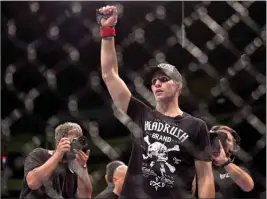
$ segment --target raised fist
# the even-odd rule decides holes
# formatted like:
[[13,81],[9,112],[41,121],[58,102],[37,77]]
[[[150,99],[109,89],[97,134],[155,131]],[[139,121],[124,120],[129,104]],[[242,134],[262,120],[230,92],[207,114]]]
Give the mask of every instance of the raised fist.
[[105,6],[97,10],[97,20],[98,24],[102,26],[103,27],[112,27],[116,25],[117,21],[117,8],[114,6]]

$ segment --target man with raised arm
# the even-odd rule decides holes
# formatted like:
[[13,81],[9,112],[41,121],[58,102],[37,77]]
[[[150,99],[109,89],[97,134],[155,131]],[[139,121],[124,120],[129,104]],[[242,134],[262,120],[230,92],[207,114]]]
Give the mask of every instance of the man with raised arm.
[[199,198],[214,198],[214,181],[212,171],[210,141],[207,127],[204,121],[182,111],[179,106],[179,98],[182,87],[182,77],[178,70],[172,65],[166,63],[162,63],[153,67],[149,76],[152,91],[156,100],[156,105],[155,110],[150,108],[133,96],[122,79],[119,77],[117,60],[114,41],[115,31],[115,27],[117,20],[117,9],[113,6],[106,6],[97,10],[97,20],[100,26],[100,33],[102,38],[101,45],[101,63],[102,77],[107,87],[112,99],[116,106],[130,117],[141,129],[139,136],[135,134],[132,139],[133,143],[131,156],[128,165],[128,170],[120,197],[122,199],[152,199],[191,198],[192,183],[195,173],[198,177]]

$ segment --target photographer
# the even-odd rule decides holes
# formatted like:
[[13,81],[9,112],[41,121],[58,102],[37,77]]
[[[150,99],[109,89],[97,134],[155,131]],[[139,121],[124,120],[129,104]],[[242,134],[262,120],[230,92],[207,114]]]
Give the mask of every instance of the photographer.
[[[210,132],[210,136],[213,153],[212,157],[213,171],[215,183],[216,199],[226,198],[228,199],[233,198],[237,198],[237,191],[240,190],[244,192],[249,192],[253,189],[254,185],[253,179],[251,177],[248,171],[243,167],[237,166],[234,162],[234,153],[239,150],[240,138],[234,130],[227,126],[218,125],[211,128]],[[196,193],[197,195],[197,187],[194,178],[193,187],[193,194]]]
[[92,188],[86,165],[89,155],[89,151],[86,153],[81,150],[86,147],[87,141],[82,132],[81,127],[77,124],[68,122],[58,126],[55,130],[56,149],[53,152],[43,148],[36,148],[27,157],[24,164],[24,172],[23,187],[20,196],[21,199],[28,198],[91,198]]

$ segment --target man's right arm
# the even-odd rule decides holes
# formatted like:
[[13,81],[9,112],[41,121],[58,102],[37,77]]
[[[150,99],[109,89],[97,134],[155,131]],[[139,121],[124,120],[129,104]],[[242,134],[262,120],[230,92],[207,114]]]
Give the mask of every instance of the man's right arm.
[[68,139],[66,138],[62,138],[59,143],[55,152],[45,163],[40,166],[39,167],[40,163],[38,161],[40,154],[36,153],[30,154],[27,158],[25,162],[25,166],[24,171],[25,169],[25,175],[27,184],[30,189],[35,190],[41,187],[44,181],[46,181],[51,175],[56,168],[60,160],[62,160],[63,156],[65,152],[70,150],[70,143]]
[[212,167],[211,157],[212,155],[210,141],[209,135],[206,123],[204,121],[200,121],[200,124],[196,142],[195,143],[195,149],[194,147],[195,155],[195,167],[196,171],[197,179],[198,195],[199,198],[215,198],[215,189],[213,172]]
[[102,77],[107,87],[112,99],[116,106],[120,108],[125,112],[127,112],[128,105],[131,97],[131,94],[129,90],[123,80],[119,77],[118,70],[117,58],[115,48],[114,42],[114,38],[110,39],[112,40],[108,40],[102,39],[101,52],[101,63]]
[[[44,164],[28,172],[28,173],[26,176],[26,180],[29,188],[33,190],[35,190],[41,187],[44,181],[49,178],[52,173],[55,169],[57,165],[61,158],[59,154],[57,153],[56,153],[50,157]],[[30,158],[26,161],[31,161],[31,157],[27,157]]]
[[[119,76],[118,72],[118,68],[117,57],[115,47],[114,37],[111,39],[102,39],[101,50],[101,66],[102,78],[106,85],[113,101],[117,107],[121,108],[124,112],[127,112],[128,105],[131,97],[131,94],[129,90],[124,82]],[[117,11],[115,7],[104,7],[102,12],[104,12],[109,9],[113,9],[113,16],[109,17],[112,18],[107,20],[102,19],[100,24],[107,26],[112,26],[117,17]]]

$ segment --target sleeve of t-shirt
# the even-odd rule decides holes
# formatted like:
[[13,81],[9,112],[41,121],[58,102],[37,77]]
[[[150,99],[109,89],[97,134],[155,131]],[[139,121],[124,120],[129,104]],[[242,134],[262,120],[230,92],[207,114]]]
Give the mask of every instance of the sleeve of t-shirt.
[[151,109],[145,104],[133,96],[131,96],[128,107],[127,111],[127,115],[135,122],[141,121],[140,120],[143,116],[146,110],[147,110]]
[[205,161],[211,161],[212,154],[210,141],[209,132],[206,123],[202,121],[200,124],[200,125],[197,137],[195,144],[195,155],[194,155],[196,160]]
[[92,199],[117,199],[120,197],[113,192],[111,192],[106,194],[100,195],[98,195]]
[[108,198],[106,199],[118,199],[118,195],[116,195],[116,194],[112,192]]
[[41,158],[43,154],[43,152],[41,148],[37,148],[33,150],[27,157],[24,164],[24,177],[26,177],[29,172],[38,167],[42,165],[44,163],[41,160]]

